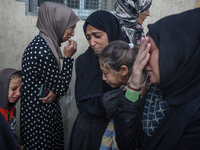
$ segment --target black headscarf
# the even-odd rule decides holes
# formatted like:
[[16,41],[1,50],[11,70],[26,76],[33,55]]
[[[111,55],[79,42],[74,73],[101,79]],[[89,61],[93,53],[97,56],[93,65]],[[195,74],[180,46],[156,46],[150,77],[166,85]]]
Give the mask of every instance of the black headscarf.
[[160,81],[160,85],[162,92],[163,90],[164,98],[170,106],[177,106],[200,94],[200,49],[200,8],[188,11],[179,14],[173,15],[162,19],[155,23],[148,26],[149,30],[148,35],[152,37],[157,46],[159,50],[159,59]]
[[111,13],[107,11],[100,10],[91,14],[86,20],[83,26],[84,33],[86,33],[86,29],[89,23],[89,25],[91,25],[96,28],[107,33],[108,38],[109,42],[116,40],[121,40],[122,38],[122,32],[120,26],[120,25],[116,17]]
[[[200,8],[196,8],[198,9],[191,10],[178,14],[169,16],[164,18],[160,20],[155,23],[148,26],[149,30],[148,35],[152,37],[159,50],[159,61],[160,83],[160,87],[163,93],[163,97],[165,101],[169,104],[170,109],[164,118],[160,123],[153,135],[143,149],[153,150],[155,149],[182,149],[180,147],[189,145],[195,149],[199,147],[199,142],[193,141],[194,135],[198,140],[198,137],[190,132],[192,130],[192,132],[199,132],[199,127],[195,124],[199,121],[200,107],[200,59]],[[188,144],[179,145],[184,136],[188,136]],[[193,143],[192,145],[189,143]],[[176,146],[180,146],[179,148]]]
[[[81,55],[77,59],[80,64],[76,64],[76,73],[77,77],[76,84],[76,88],[75,92],[76,97],[76,101],[81,101],[81,100],[93,97],[102,96],[102,94],[112,88],[103,81],[102,80],[102,73],[100,69],[98,57],[95,54],[91,46],[89,46],[85,53]],[[96,28],[107,33],[108,38],[109,42],[116,40],[122,40],[123,36],[122,37],[122,32],[118,21],[116,17],[111,13],[107,11],[100,10],[93,13],[87,18],[85,22],[83,28],[85,34],[86,32],[86,28],[89,24]],[[81,64],[81,69],[80,67]]]

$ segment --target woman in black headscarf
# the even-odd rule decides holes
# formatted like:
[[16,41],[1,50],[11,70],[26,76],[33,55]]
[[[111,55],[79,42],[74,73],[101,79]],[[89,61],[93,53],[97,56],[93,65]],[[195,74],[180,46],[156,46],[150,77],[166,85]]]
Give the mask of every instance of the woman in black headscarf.
[[78,57],[76,61],[76,76],[75,95],[78,109],[79,113],[75,122],[71,136],[70,144],[70,149],[77,150],[95,150],[99,149],[101,142],[102,137],[105,130],[109,121],[109,118],[106,118],[106,112],[103,106],[102,102],[102,98],[103,94],[113,89],[102,79],[102,73],[100,69],[98,55],[109,42],[122,39],[122,32],[119,23],[117,19],[114,15],[109,12],[100,10],[93,13],[87,18],[84,24],[83,29],[86,37],[90,45],[86,52]]
[[[179,14],[166,17],[149,26],[148,38],[143,40],[136,61],[140,60],[141,70],[145,69],[150,77],[151,83],[158,83],[163,94],[163,99],[168,104],[169,108],[164,118],[153,118],[159,123],[151,137],[147,136],[142,129],[142,115],[144,108],[145,97],[141,100],[133,102],[123,97],[123,102],[119,105],[115,120],[116,119],[120,119],[121,123],[118,122],[117,126],[122,126],[127,129],[122,131],[120,138],[122,142],[127,136],[134,137],[128,141],[130,145],[125,148],[132,149],[138,148],[151,150],[191,149],[200,149],[200,95],[199,91],[200,87],[200,63],[199,59],[200,55],[200,30],[199,26],[200,22],[200,8],[192,10]],[[131,80],[129,85],[132,89],[137,87],[133,80]],[[134,109],[133,105],[139,105],[138,112]],[[123,110],[130,110],[131,106],[134,110],[128,112]],[[136,147],[131,147],[134,143]],[[153,106],[148,109],[154,109]],[[153,115],[148,113],[145,115]],[[132,68],[138,68],[136,66]],[[124,131],[130,131],[128,132],[123,132]]]

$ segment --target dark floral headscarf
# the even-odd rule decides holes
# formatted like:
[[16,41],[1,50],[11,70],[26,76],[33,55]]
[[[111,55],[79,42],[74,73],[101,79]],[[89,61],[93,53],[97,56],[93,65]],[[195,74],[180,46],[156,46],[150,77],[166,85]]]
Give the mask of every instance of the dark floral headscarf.
[[139,14],[150,8],[152,0],[117,0],[116,4],[115,5],[115,9],[116,13],[115,14],[119,21],[122,29],[123,33],[128,37],[129,41],[135,45],[140,45],[141,36],[142,37],[144,37],[143,27],[139,24],[138,25],[137,21]]

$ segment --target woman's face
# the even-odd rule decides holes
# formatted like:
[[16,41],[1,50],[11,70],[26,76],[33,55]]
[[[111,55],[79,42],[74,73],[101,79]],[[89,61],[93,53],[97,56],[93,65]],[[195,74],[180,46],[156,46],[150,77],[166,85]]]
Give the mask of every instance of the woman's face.
[[159,66],[159,62],[158,64],[159,58],[159,51],[153,39],[149,36],[148,37],[149,38],[149,42],[151,45],[150,52],[149,50],[150,56],[150,58],[145,68],[146,71],[148,71],[148,75],[150,76],[150,82],[153,83],[160,83],[160,79]]
[[14,103],[18,101],[21,96],[21,91],[22,83],[21,79],[20,79],[17,77],[16,77],[10,80],[10,82],[8,95],[8,99],[9,103]]
[[63,36],[63,42],[65,42],[71,38],[71,36],[74,36],[74,30],[76,26],[76,24],[74,25],[65,31],[64,35]]
[[138,23],[138,24],[142,25],[145,20],[150,14],[149,10],[147,10],[139,14],[138,21],[137,19]]
[[88,27],[87,25],[86,32],[86,37],[90,46],[92,47],[93,51],[97,54],[101,53],[105,46],[107,46],[109,42],[108,40],[107,33],[103,31],[99,30],[96,28],[90,25]]

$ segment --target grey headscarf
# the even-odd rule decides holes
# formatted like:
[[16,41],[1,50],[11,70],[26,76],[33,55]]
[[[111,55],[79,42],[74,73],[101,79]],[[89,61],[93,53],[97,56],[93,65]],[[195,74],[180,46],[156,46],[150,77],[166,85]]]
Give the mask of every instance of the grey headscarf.
[[53,53],[56,59],[58,65],[61,70],[60,58],[61,60],[63,57],[62,53],[60,49],[61,43],[63,42],[62,39],[65,32],[68,29],[72,26],[76,24],[79,20],[79,19],[76,15],[72,9],[65,5],[57,3],[49,2],[44,2],[39,8],[38,14],[37,27],[40,31],[40,33],[39,33],[45,40],[49,46]]
[[115,5],[115,9],[116,13],[115,14],[119,21],[121,26],[122,26],[122,30],[126,35],[131,43],[135,44],[136,45],[140,45],[140,41],[142,36],[144,36],[143,29],[144,28],[140,25],[139,25],[137,21],[139,14],[150,8],[152,0],[117,0],[116,4]]
[[10,68],[6,68],[0,71],[0,108],[7,109],[8,107],[8,95],[10,80],[11,75],[15,72],[17,71],[17,70]]

